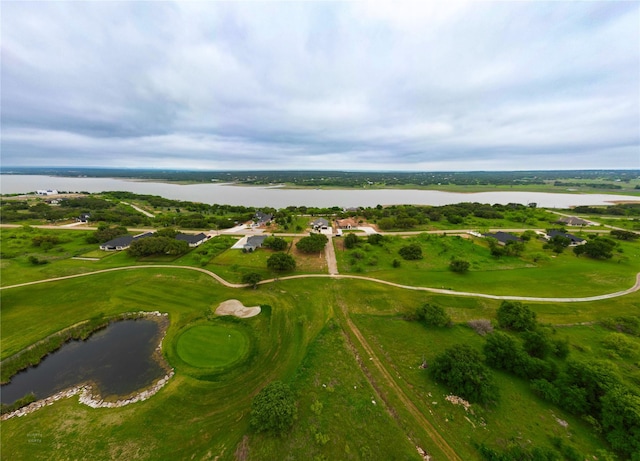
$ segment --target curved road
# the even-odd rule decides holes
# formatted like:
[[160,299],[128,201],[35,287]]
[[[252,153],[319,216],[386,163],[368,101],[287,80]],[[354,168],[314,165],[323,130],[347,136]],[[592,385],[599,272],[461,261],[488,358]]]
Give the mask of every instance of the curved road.
[[[458,291],[425,287],[405,285],[392,282],[363,276],[330,274],[310,274],[288,276],[264,280],[258,284],[265,284],[279,281],[303,278],[323,278],[363,280],[409,290],[423,291],[454,296],[475,297],[499,300],[530,301],[537,302],[586,302],[603,300],[623,296],[640,290],[640,273],[637,273],[635,284],[629,289],[612,293],[587,297],[540,297],[518,296],[504,296],[479,293]],[[227,281],[220,276],[206,269],[189,266],[167,265],[139,265],[113,268],[78,274],[28,282],[4,287],[0,287],[1,290],[75,278],[110,272],[125,270],[132,270],[150,268],[158,268],[181,269],[197,271],[206,274],[225,286],[232,288],[243,288],[251,285],[231,283]]]

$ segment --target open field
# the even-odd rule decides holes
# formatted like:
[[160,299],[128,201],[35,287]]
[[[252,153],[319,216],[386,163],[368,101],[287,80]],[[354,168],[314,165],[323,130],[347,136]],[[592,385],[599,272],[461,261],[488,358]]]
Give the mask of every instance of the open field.
[[[13,253],[1,259],[2,286],[106,269],[159,264],[169,265],[101,273],[0,291],[3,318],[0,327],[0,356],[3,360],[41,339],[81,321],[98,316],[143,310],[168,312],[170,321],[162,353],[177,373],[160,392],[148,400],[120,408],[90,409],[71,397],[21,418],[3,420],[0,438],[6,459],[171,459],[266,460],[297,459],[332,460],[421,459],[418,448],[432,455],[434,460],[454,459],[479,460],[478,443],[500,450],[515,443],[548,448],[559,441],[587,458],[612,449],[588,422],[536,397],[526,380],[494,370],[501,397],[497,406],[471,405],[469,411],[446,400],[447,390],[420,367],[451,345],[465,343],[480,351],[485,341],[465,324],[477,318],[495,321],[499,300],[453,296],[403,289],[365,280],[332,278],[298,278],[261,284],[257,289],[224,287],[209,275],[171,265],[206,269],[235,284],[241,281],[242,274],[256,271],[266,279],[274,275],[265,267],[272,250],[260,249],[252,253],[229,249],[237,238],[219,235],[181,257],[132,259],[126,252],[104,254],[98,261],[70,259],[96,254],[96,245],[86,245],[86,231],[1,229],[2,245]],[[640,243],[621,242],[613,260],[599,261],[573,255],[570,249],[557,256],[542,248],[542,242],[531,240],[520,257],[492,257],[484,240],[423,234],[406,237],[387,237],[381,246],[361,242],[355,250],[343,250],[341,239],[334,239],[340,274],[363,275],[402,284],[487,293],[545,297],[572,297],[597,295],[629,288],[640,270]],[[529,302],[540,323],[553,325],[553,338],[569,338],[571,357],[609,361],[635,393],[640,390],[639,338],[625,334],[627,350],[612,349],[620,339],[597,323],[603,319],[639,315],[640,291],[620,297],[596,302],[565,303]],[[294,389],[299,414],[292,430],[283,437],[254,433],[248,424],[252,398],[257,392],[273,380],[283,380]],[[407,319],[425,301],[442,306],[453,322],[453,328],[431,328]],[[294,248],[297,237],[286,237],[298,265],[293,275],[327,274],[325,255],[303,255]],[[247,319],[215,316],[217,305],[232,298],[248,306],[262,306],[261,314]],[[425,259],[407,262],[398,256],[398,248],[412,242],[421,245]],[[452,257],[466,259],[472,264],[468,274],[455,274],[447,268]],[[58,242],[45,250],[32,244],[35,235],[58,235]],[[28,260],[31,255],[48,260],[47,264],[35,265]],[[401,259],[401,267],[393,268],[393,259]]]

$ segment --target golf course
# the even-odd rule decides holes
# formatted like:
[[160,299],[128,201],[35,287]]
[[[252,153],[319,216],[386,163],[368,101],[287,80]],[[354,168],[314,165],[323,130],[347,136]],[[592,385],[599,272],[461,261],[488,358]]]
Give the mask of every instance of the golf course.
[[[169,325],[161,346],[161,357],[175,373],[151,398],[116,408],[89,408],[74,395],[20,417],[3,416],[1,436],[3,460],[75,459],[346,460],[414,459],[453,460],[508,459],[515,454],[545,453],[551,459],[636,459],[633,453],[608,436],[611,422],[600,421],[546,398],[527,376],[494,365],[489,369],[497,398],[489,402],[466,401],[429,370],[449,348],[464,345],[482,354],[491,336],[475,328],[477,320],[527,346],[527,335],[504,327],[498,317],[504,302],[520,303],[535,317],[535,331],[552,343],[566,345],[566,355],[551,353],[543,360],[558,371],[583,362],[601,363],[635,399],[640,385],[638,328],[640,244],[637,240],[616,242],[618,251],[612,259],[601,260],[576,256],[569,250],[553,255],[537,240],[529,241],[519,256],[493,257],[483,240],[438,235],[386,236],[383,244],[369,244],[362,235],[355,248],[346,248],[340,239],[329,239],[333,250],[310,255],[292,249],[297,269],[276,274],[264,267],[273,250],[262,248],[248,254],[231,248],[239,237],[216,235],[196,249],[178,257],[134,257],[124,252],[98,252],[84,241],[90,231],[2,227],[2,245],[17,255],[3,260],[0,299],[2,306],[1,340],[3,365],[44,339],[94,318],[112,318],[128,312],[155,311],[168,314]],[[263,388],[273,382],[287,383],[295,399],[296,415],[291,427],[279,434],[255,430],[251,423],[252,401]],[[408,243],[420,245],[425,257],[394,263],[400,248]],[[35,236],[60,235],[58,246],[45,252],[30,246]],[[436,306],[448,320],[439,325],[415,314],[425,305]],[[464,257],[470,261],[470,270],[460,274],[447,269],[451,259]],[[215,312],[232,300],[238,310],[252,315],[220,315]],[[255,288],[242,282],[243,274],[254,271],[264,275]],[[326,258],[333,255],[339,274],[328,274]],[[47,264],[30,264],[29,255],[50,260]],[[291,248],[304,235],[285,237]],[[632,432],[633,414],[622,422]]]

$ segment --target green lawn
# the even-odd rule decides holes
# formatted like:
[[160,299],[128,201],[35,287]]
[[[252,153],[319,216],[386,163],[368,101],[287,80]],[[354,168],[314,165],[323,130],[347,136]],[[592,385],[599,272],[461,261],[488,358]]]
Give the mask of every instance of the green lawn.
[[228,326],[203,324],[194,326],[183,332],[178,338],[176,348],[178,356],[188,364],[200,368],[220,368],[230,365],[244,357],[249,349],[249,339],[245,333],[239,329]]

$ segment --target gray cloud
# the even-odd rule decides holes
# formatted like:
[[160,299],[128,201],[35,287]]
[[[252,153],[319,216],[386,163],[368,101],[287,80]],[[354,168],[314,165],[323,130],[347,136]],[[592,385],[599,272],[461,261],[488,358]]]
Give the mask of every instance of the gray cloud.
[[362,2],[347,3],[67,2],[4,2],[2,18],[2,164],[10,166],[36,165],[241,169],[465,169],[640,168],[640,5],[629,2],[455,2],[451,4]]

